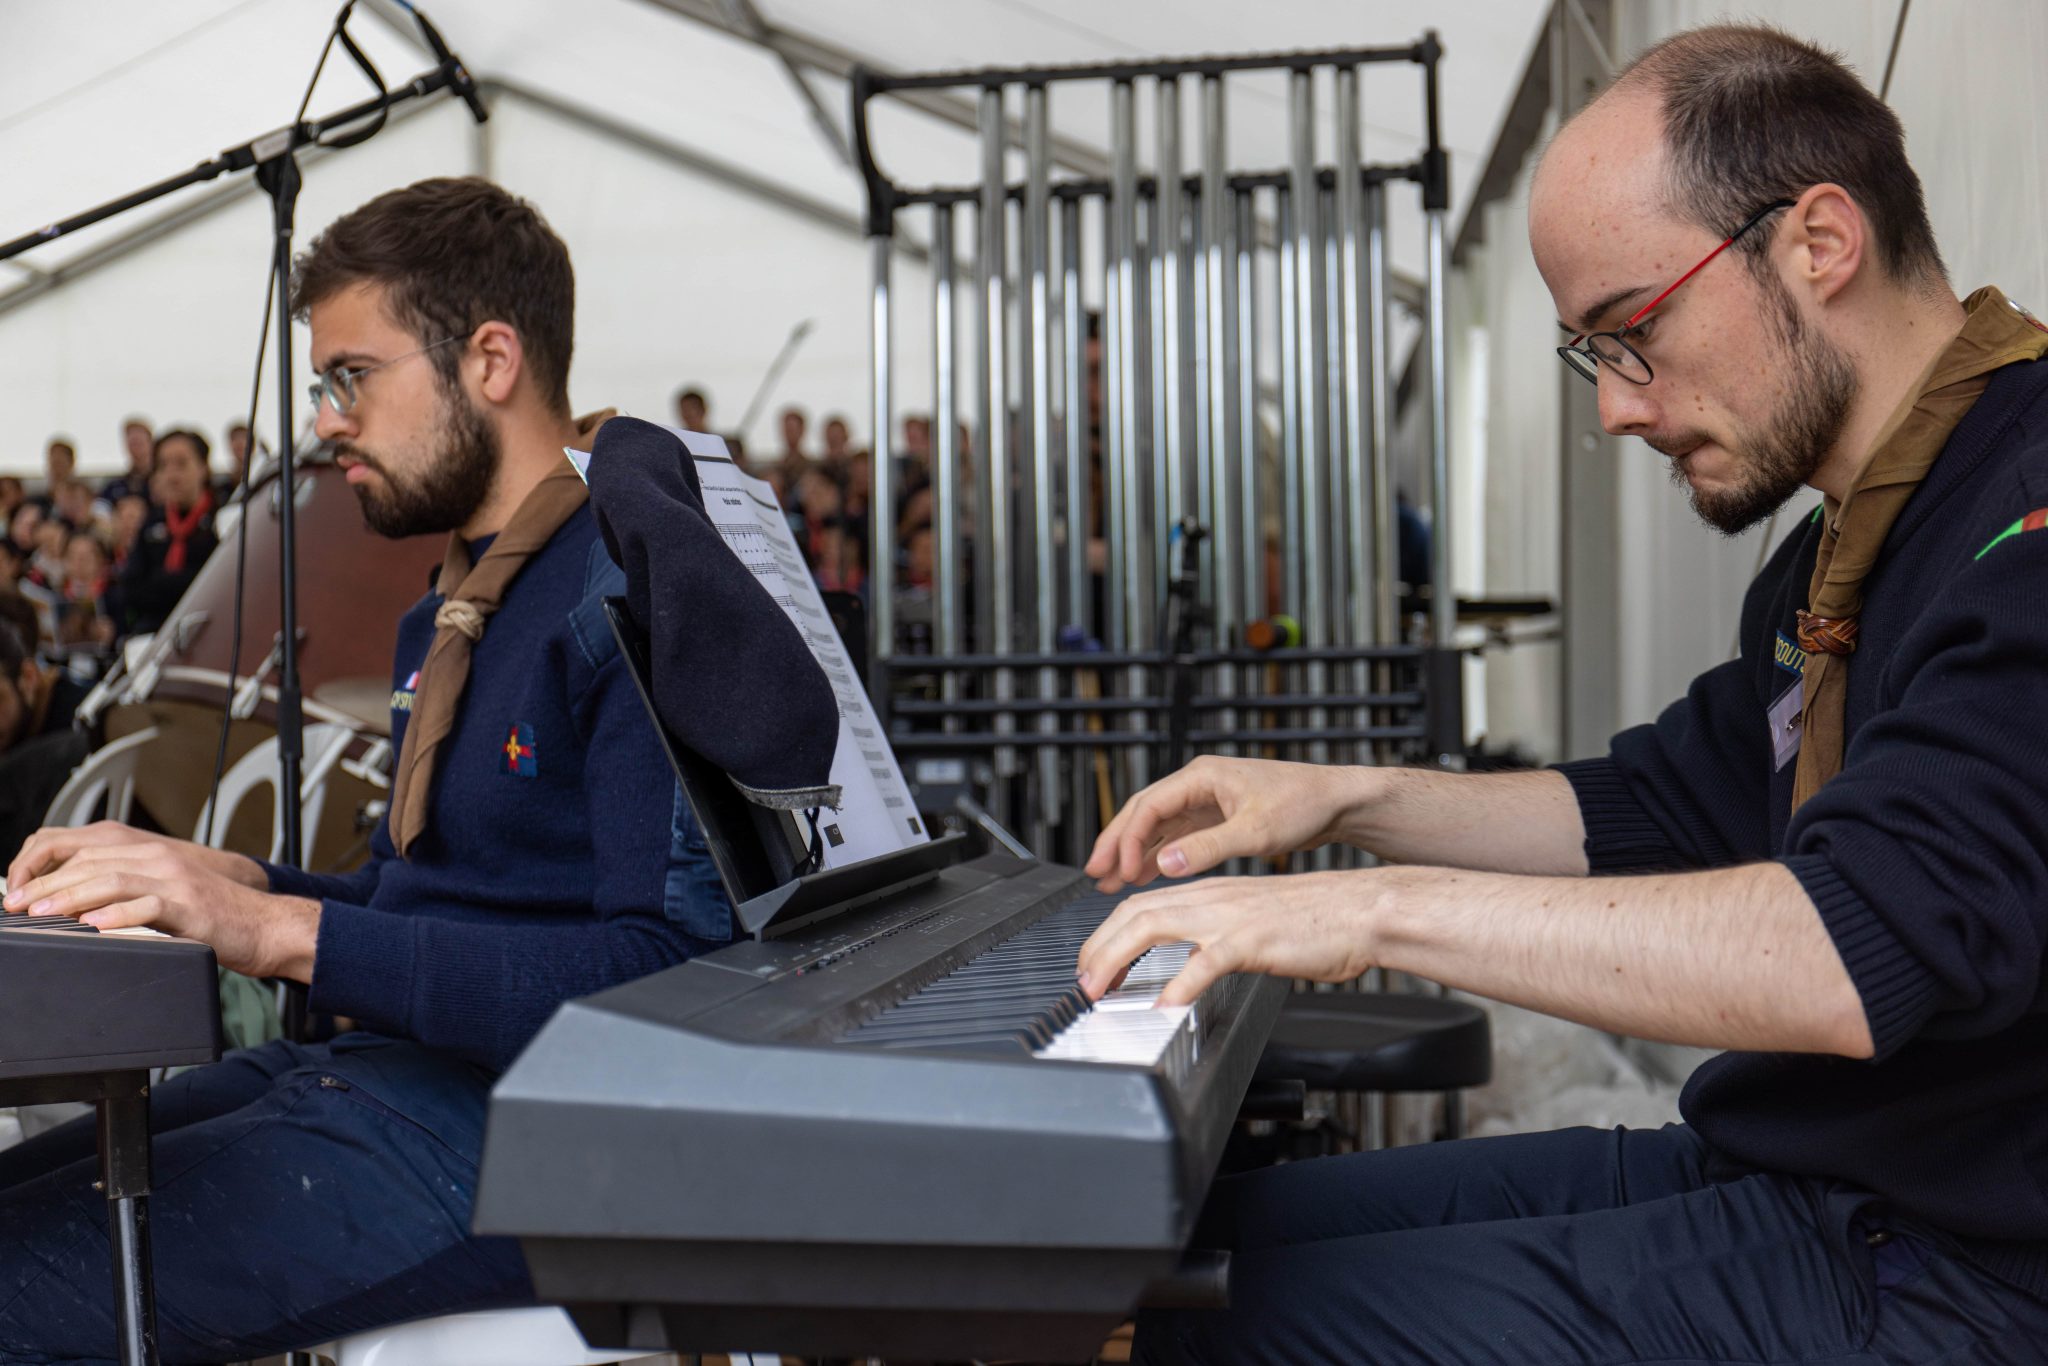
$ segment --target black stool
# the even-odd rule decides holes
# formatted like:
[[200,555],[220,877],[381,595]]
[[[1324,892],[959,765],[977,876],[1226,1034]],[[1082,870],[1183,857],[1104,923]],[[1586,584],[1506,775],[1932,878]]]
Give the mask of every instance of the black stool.
[[1463,1136],[1462,1090],[1487,1083],[1491,1076],[1490,1020],[1482,1009],[1467,1003],[1421,994],[1340,991],[1295,993],[1287,998],[1256,1069],[1254,1085],[1299,1081],[1309,1090],[1341,1093],[1444,1092],[1446,1138]]

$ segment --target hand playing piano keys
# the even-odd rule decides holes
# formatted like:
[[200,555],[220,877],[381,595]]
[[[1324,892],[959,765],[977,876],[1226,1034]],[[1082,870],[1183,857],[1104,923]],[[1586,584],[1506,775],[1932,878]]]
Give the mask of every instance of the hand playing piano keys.
[[106,821],[83,827],[43,829],[29,838],[9,869],[4,909],[34,917],[67,916],[106,931],[142,926],[211,945],[221,966],[252,976],[309,981],[320,909],[317,901],[269,894],[263,869],[247,858]]
[[1098,838],[1084,870],[1105,894],[1130,886],[1146,886],[1162,875],[1177,878],[1207,872],[1233,858],[1281,855],[1314,849],[1341,839],[1346,819],[1378,798],[1385,778],[1373,769],[1203,755],[1132,797]]
[[1181,1006],[1194,1002],[1208,987],[1230,972],[1248,972],[1332,982],[1354,979],[1374,965],[1374,869],[1249,878],[1210,878],[1131,896],[1101,924],[1083,946],[1077,960],[1077,976],[1085,994],[1098,1000],[1121,982],[1132,963],[1153,946],[1186,941],[1195,946],[1185,965],[1157,996],[1159,1006]]

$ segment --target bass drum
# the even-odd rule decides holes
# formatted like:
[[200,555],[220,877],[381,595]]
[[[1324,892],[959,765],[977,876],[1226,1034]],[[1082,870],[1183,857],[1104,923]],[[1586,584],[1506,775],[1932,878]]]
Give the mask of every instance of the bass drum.
[[[104,712],[105,737],[110,740],[154,725],[160,733],[137,777],[136,798],[156,826],[179,837],[193,835],[211,787],[223,708],[232,705],[226,765],[275,734],[281,617],[280,481],[274,465],[259,473],[247,500],[224,509],[216,522],[220,543],[154,639],[87,701],[91,720]],[[359,736],[332,777],[320,830],[305,831],[307,867],[319,872],[355,866],[366,838],[357,819],[370,803],[389,799],[377,769],[393,766],[377,750],[389,730],[389,683],[397,620],[426,590],[446,543],[440,535],[390,541],[369,530],[341,470],[327,460],[302,460],[296,480],[298,658],[305,720],[348,723]],[[251,800],[232,822],[227,847],[259,857],[270,848],[270,803]],[[241,650],[231,661],[238,522],[248,513]]]

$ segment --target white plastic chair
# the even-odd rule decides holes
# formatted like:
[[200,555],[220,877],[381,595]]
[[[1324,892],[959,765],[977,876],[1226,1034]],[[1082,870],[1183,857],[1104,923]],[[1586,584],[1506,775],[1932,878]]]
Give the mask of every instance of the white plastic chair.
[[671,1355],[639,1355],[626,1348],[599,1352],[587,1346],[566,1313],[558,1308],[544,1306],[457,1314],[411,1322],[356,1335],[312,1350],[340,1366],[471,1366],[479,1362],[497,1366],[609,1366],[613,1363],[647,1363],[675,1361]]
[[[278,742],[274,735],[253,747],[224,774],[218,790],[218,813],[208,839],[208,813],[213,804],[203,809],[193,835],[194,841],[224,848],[234,818],[244,800],[260,787],[267,786],[272,790],[272,835],[268,858],[276,862],[283,853],[283,793],[279,791]],[[301,782],[302,829],[317,830],[324,808],[328,778],[340,763],[355,734],[348,726],[330,723],[315,723],[304,726]]]
[[120,738],[92,753],[76,768],[52,802],[42,822],[48,826],[78,826],[94,821],[102,798],[106,799],[104,818],[126,823],[133,807],[136,773],[143,751],[158,736],[158,728],[149,727]]

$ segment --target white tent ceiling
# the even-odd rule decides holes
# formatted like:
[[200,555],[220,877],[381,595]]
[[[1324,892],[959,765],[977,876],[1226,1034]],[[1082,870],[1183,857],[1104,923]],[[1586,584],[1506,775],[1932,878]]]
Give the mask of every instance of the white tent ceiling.
[[[1304,0],[1279,6],[1133,0],[1111,6],[1074,0],[757,0],[434,0],[428,13],[479,78],[502,86],[481,136],[445,98],[419,109],[367,145],[309,161],[299,241],[364,197],[422,175],[484,170],[537,202],[570,244],[579,272],[578,400],[660,413],[679,382],[706,383],[720,419],[732,423],[793,323],[819,323],[774,397],[822,410],[864,411],[866,270],[855,226],[864,203],[858,180],[821,131],[782,54],[842,135],[846,121],[845,58],[903,71],[1399,43],[1434,25],[1446,44],[1444,125],[1459,216],[1546,6],[1539,0],[1442,0],[1428,9]],[[76,433],[89,469],[112,464],[116,423],[130,409],[214,431],[245,406],[267,243],[267,203],[224,182],[191,190],[0,265],[0,469],[32,470],[51,431]],[[327,0],[101,0],[67,6],[0,0],[0,239],[121,194],[287,121],[335,7]],[[977,148],[971,131],[891,100],[876,109],[874,141],[885,168],[907,184],[974,180]],[[1363,85],[1366,159],[1408,161],[1421,140],[1421,84],[1413,69],[1368,68]],[[1279,77],[1231,81],[1230,156],[1237,167],[1280,167],[1285,157],[1285,99]],[[350,30],[393,84],[432,64],[390,0],[364,0]],[[1052,100],[1054,131],[1075,166],[1103,157],[1109,115],[1100,89],[1058,86]],[[355,69],[337,52],[313,96],[312,113],[330,112],[368,93]],[[1420,222],[1408,197],[1395,200],[1391,255],[1397,270],[1421,272]],[[901,406],[924,406],[930,359],[906,323]],[[184,214],[139,250],[110,252],[150,219]],[[1151,161],[1150,100],[1141,88],[1141,162]],[[921,271],[898,271],[910,300],[928,288]],[[1195,100],[1187,94],[1184,145],[1193,156]],[[1325,91],[1320,151],[1335,144]],[[769,440],[767,419],[746,435],[758,446]],[[921,241],[925,224],[908,215],[906,237]],[[9,308],[9,290],[39,291]]]

